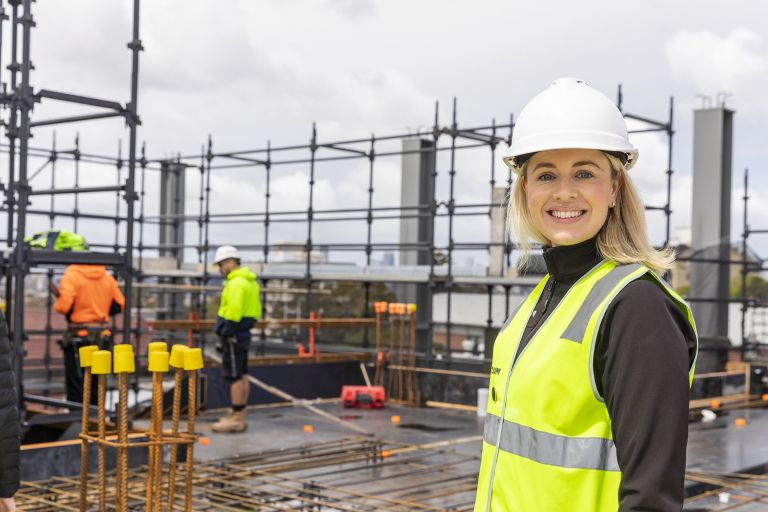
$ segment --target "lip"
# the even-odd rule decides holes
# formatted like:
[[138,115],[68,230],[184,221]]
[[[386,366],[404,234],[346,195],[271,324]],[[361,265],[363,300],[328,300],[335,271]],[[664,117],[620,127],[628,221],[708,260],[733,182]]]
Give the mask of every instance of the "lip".
[[[583,209],[566,209],[554,208],[552,209],[548,209],[546,213],[550,220],[556,223],[561,224],[572,224],[578,222],[584,218],[587,214],[587,210]],[[567,218],[560,218],[553,215],[552,212],[556,210],[562,212],[583,212],[579,216]]]

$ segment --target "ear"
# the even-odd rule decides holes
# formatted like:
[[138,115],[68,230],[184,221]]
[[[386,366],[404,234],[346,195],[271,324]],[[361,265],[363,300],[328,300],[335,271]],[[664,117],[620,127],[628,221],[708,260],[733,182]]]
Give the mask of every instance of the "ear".
[[623,184],[620,176],[611,179],[611,201],[615,203],[619,192]]

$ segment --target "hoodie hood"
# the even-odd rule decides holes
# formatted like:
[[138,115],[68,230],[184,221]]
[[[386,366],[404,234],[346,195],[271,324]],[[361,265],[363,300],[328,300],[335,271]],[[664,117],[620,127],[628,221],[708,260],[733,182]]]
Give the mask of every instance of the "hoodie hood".
[[256,281],[256,274],[250,270],[251,269],[245,266],[240,266],[230,272],[227,276],[227,281],[237,278],[243,278],[249,281]]
[[102,265],[79,265],[75,264],[69,266],[69,268],[86,278],[96,280],[101,279],[106,273],[106,267]]

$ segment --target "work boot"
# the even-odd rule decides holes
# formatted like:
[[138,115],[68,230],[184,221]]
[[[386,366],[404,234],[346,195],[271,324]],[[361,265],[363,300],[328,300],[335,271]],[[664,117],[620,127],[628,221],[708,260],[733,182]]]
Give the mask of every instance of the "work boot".
[[227,415],[219,419],[212,427],[212,431],[219,433],[234,433],[243,432],[247,427],[245,416],[245,410],[239,411],[230,410]]

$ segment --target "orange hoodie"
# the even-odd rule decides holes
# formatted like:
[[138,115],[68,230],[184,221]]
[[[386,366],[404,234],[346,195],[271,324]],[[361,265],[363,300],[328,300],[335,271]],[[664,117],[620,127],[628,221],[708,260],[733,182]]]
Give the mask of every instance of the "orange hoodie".
[[60,294],[54,305],[55,310],[65,315],[70,323],[80,323],[105,322],[109,320],[110,312],[113,301],[122,309],[125,304],[124,296],[120,290],[114,277],[106,273],[106,268],[102,265],[68,265],[61,279],[59,289]]

